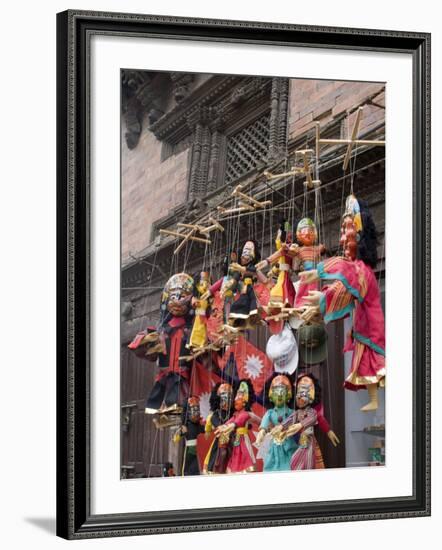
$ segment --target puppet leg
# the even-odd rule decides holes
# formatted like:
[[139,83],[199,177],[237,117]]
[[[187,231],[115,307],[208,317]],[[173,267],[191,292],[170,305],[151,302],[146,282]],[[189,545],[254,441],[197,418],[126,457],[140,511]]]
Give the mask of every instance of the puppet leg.
[[367,387],[369,399],[369,402],[364,406],[359,410],[366,412],[369,411],[377,410],[378,406],[378,391],[377,384],[368,384]]

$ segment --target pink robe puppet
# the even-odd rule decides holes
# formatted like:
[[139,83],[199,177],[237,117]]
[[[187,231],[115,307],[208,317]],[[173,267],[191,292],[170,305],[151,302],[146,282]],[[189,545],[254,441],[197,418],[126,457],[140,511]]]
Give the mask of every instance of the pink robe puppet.
[[234,402],[235,411],[232,417],[215,431],[216,437],[233,432],[233,440],[232,447],[226,470],[227,473],[240,473],[253,472],[256,467],[256,460],[252,444],[249,437],[250,423],[253,422],[259,424],[261,419],[256,416],[250,410],[253,394],[253,388],[248,380],[242,380],[239,385]]
[[385,325],[378,284],[373,269],[377,264],[376,232],[372,218],[364,202],[361,207],[352,194],[347,200],[341,234],[341,244],[344,250],[344,257],[331,258],[318,264],[315,274],[304,272],[301,276],[308,281],[311,277],[331,284],[318,292],[311,293],[309,300],[310,305],[303,314],[305,321],[318,310],[326,323],[350,316],[352,321],[352,329],[343,351],[353,351],[351,370],[344,384],[346,388],[352,390],[367,389],[370,401],[361,410],[365,411],[376,410],[378,405],[377,387],[385,385]]
[[298,445],[291,458],[290,465],[291,470],[300,470],[324,468],[322,457],[319,447],[314,434],[314,427],[318,421],[317,411],[314,407],[317,403],[316,389],[317,385],[316,379],[311,375],[301,375],[298,379],[296,385],[296,409],[281,426],[280,432],[275,436],[283,440],[288,437],[299,436]]
[[324,287],[320,301],[320,311],[326,323],[352,315],[352,329],[343,351],[353,351],[352,361],[350,373],[344,383],[345,387],[352,390],[366,389],[369,384],[384,385],[385,369],[385,331],[384,316],[380,299],[380,294],[376,278],[372,268],[360,260],[351,261],[344,258],[331,258],[318,265],[318,274],[320,279],[324,281],[334,281],[332,285]]

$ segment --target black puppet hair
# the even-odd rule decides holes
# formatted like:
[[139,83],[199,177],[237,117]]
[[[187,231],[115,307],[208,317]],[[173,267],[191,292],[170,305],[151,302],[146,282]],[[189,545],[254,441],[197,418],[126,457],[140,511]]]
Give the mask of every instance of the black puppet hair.
[[273,402],[270,400],[269,393],[271,384],[274,378],[278,376],[282,375],[288,378],[292,387],[292,395],[291,399],[287,402],[287,406],[294,409],[294,403],[295,391],[293,387],[295,382],[293,376],[287,373],[274,372],[266,381],[264,386],[263,397],[263,406],[267,409],[273,408],[274,406]]
[[248,379],[241,379],[238,384],[236,388],[235,395],[236,398],[236,394],[239,389],[242,382],[245,382],[248,386],[249,399],[245,406],[245,410],[250,411],[252,406],[255,401],[255,394],[253,386],[250,380]]
[[357,252],[357,257],[365,263],[374,269],[376,267],[378,259],[377,253],[378,237],[376,227],[371,213],[368,207],[367,201],[358,199],[360,209],[362,224],[362,230],[359,237]]
[[222,383],[217,383],[212,389],[209,399],[210,410],[213,412],[219,409],[220,403],[220,398],[217,393],[218,390],[221,384]]
[[[311,405],[313,408],[321,402],[322,395],[322,392],[321,387],[317,378],[311,373],[303,373],[305,374],[300,374],[297,376],[296,383],[294,389],[294,394],[296,394],[297,388],[298,383],[301,378],[306,377],[310,378],[313,381],[314,385],[315,393],[315,397],[313,402]],[[295,402],[295,406],[297,409],[296,404],[296,400]]]

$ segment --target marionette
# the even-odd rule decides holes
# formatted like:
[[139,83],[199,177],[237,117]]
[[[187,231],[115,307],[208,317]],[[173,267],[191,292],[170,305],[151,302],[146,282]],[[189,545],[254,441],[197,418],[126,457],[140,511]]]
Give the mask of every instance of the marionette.
[[207,317],[210,304],[209,303],[209,299],[203,299],[202,297],[208,290],[210,283],[210,276],[208,272],[201,272],[198,279],[195,282],[195,286],[196,296],[193,297],[191,302],[195,316],[189,342],[187,346],[193,350],[197,350],[203,348],[208,345],[207,322]]
[[160,309],[160,322],[157,330],[163,346],[163,353],[158,353],[158,365],[160,370],[146,403],[145,413],[154,414],[160,410],[164,412],[178,411],[187,398],[189,389],[190,371],[192,363],[179,358],[186,354],[186,346],[191,330],[193,318],[193,312],[191,305],[194,287],[193,277],[185,273],[180,273],[173,276],[167,281],[163,291]]
[[269,384],[269,391],[264,403],[267,408],[273,404],[273,407],[268,409],[261,421],[255,445],[259,447],[258,458],[263,458],[264,464],[263,471],[279,471],[290,470],[290,460],[297,446],[294,437],[287,438],[280,442],[271,436],[271,432],[274,427],[281,425],[293,412],[293,400],[292,383],[288,375],[275,373],[266,385]]
[[185,476],[192,475],[199,475],[200,471],[197,454],[197,436],[205,431],[200,414],[200,406],[198,397],[190,397],[183,408],[182,417],[182,424],[175,433],[173,439],[176,444],[184,437],[185,445],[182,470],[181,475]]
[[317,412],[314,407],[319,403],[320,395],[320,387],[315,377],[311,373],[298,376],[295,387],[295,401],[296,407],[294,412],[282,424],[275,427],[271,432],[275,440],[283,442],[287,439],[299,434],[298,445],[290,460],[290,469],[294,470],[315,469],[324,467],[321,453],[314,434],[314,427],[317,423],[318,419]]
[[[224,328],[232,330],[254,326],[258,320],[258,312],[256,298],[253,288],[253,284],[257,278],[255,264],[259,259],[259,253],[257,245],[255,241],[249,240],[244,245],[241,254],[239,262],[231,261],[228,267],[227,275],[217,281],[210,288],[201,298],[206,299],[219,290],[223,298],[229,302],[229,311],[226,311],[225,316],[227,323]],[[231,255],[231,260],[236,258]]]
[[269,265],[278,264],[278,277],[276,282],[271,289],[269,301],[267,306],[269,310],[277,308],[289,307],[293,307],[295,299],[295,290],[290,276],[292,260],[288,253],[289,248],[292,243],[291,233],[287,222],[282,222],[275,240],[276,252],[256,265],[256,269],[261,271]]
[[231,453],[227,464],[226,473],[242,473],[251,472],[255,470],[256,461],[253,448],[249,437],[250,423],[253,422],[258,424],[260,420],[255,414],[251,412],[251,407],[254,396],[253,387],[249,380],[245,379],[240,381],[235,397],[234,405],[235,412],[227,422],[216,429],[214,434],[218,437],[232,433],[233,441],[231,444]]
[[350,373],[344,383],[345,389],[354,390],[368,389],[369,401],[361,410],[366,411],[376,410],[378,406],[378,387],[383,387],[385,382],[385,325],[378,284],[373,270],[377,262],[377,235],[373,220],[365,202],[359,201],[352,195],[346,200],[346,209],[343,219],[340,244],[343,248],[344,256],[331,258],[318,264],[317,269],[300,274],[303,280],[307,283],[319,280],[331,283],[320,291],[311,291],[306,299],[309,304],[302,316],[306,321],[320,313],[326,323],[351,316],[352,328],[343,351],[353,351]]
[[[303,218],[298,222],[296,233],[296,237],[299,245],[292,245],[289,250],[289,254],[293,259],[293,267],[296,272],[304,272],[314,269],[321,258],[325,251],[325,246],[322,244],[315,244],[317,240],[317,231],[315,223],[309,218]],[[314,282],[307,284],[300,281],[297,290],[296,297],[294,303],[295,307],[299,307],[305,305],[304,298],[310,290],[318,290],[318,285]]]
[[[229,419],[230,419],[234,412],[233,401],[233,389],[231,384],[224,382],[215,385],[210,396],[210,409],[211,411],[207,417],[205,425],[205,432],[206,438],[209,438],[210,434]],[[231,432],[214,438],[207,454],[204,460],[203,473],[208,474],[222,474],[226,472],[227,464],[230,456],[231,444]]]

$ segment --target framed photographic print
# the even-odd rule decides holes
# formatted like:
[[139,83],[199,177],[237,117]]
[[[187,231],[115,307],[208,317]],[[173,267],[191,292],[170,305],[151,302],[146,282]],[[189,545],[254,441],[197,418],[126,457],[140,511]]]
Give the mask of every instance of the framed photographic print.
[[419,516],[430,514],[430,38],[429,34],[109,13],[69,11],[58,14],[58,134],[58,230],[57,533],[65,539]]

